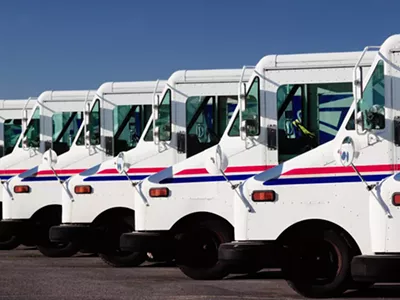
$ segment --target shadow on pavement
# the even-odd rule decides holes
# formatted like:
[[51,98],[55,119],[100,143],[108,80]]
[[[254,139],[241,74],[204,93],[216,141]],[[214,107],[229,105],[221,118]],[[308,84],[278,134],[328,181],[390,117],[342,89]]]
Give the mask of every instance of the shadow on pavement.
[[232,274],[225,280],[234,280],[253,279],[283,279],[283,275],[281,271],[282,270],[262,270],[258,272],[251,274]]
[[379,299],[394,298],[400,298],[400,284],[395,284],[391,285],[375,285],[372,287],[368,289],[360,291],[352,291],[346,292],[343,296],[343,298],[351,298],[366,299],[375,298]]

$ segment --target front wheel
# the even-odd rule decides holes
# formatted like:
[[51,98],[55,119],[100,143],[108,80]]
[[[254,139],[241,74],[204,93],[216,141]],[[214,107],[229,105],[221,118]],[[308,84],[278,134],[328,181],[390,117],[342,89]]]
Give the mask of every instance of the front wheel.
[[353,254],[350,248],[342,236],[335,231],[331,230],[324,230],[317,234],[301,234],[289,240],[286,244],[288,252],[288,256],[282,269],[288,283],[296,292],[303,296],[312,298],[331,297],[339,296],[343,293],[350,287],[351,278],[350,266]]
[[16,236],[3,236],[5,237],[0,237],[0,250],[11,250],[16,248],[20,245],[20,241],[18,237]]
[[37,232],[37,236],[35,237],[37,249],[45,256],[50,257],[70,257],[74,255],[79,252],[80,248],[80,244],[75,242],[63,243],[56,243],[51,241],[49,237],[49,232],[51,227],[59,224],[58,220],[54,220],[56,221],[46,223],[42,223],[38,225]]
[[183,232],[177,235],[176,263],[182,272],[187,276],[196,280],[214,280],[221,279],[229,274],[229,267],[218,260],[218,252],[219,246],[223,243],[231,242],[233,239],[233,230],[231,226],[224,221],[214,220],[206,220],[194,225]]
[[127,216],[122,218],[114,219],[109,220],[107,225],[103,225],[106,228],[105,233],[105,246],[103,250],[99,253],[99,257],[107,264],[110,266],[119,268],[124,267],[135,267],[141,265],[147,258],[147,253],[133,252],[122,251],[119,246],[120,240],[120,236],[124,233],[128,233],[134,231],[134,221],[133,217]]

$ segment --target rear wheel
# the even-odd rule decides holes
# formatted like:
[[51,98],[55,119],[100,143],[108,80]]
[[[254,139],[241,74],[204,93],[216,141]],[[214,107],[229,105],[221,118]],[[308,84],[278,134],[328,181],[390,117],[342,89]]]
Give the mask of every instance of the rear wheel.
[[218,259],[218,252],[219,246],[223,243],[229,242],[233,240],[233,230],[231,226],[224,221],[216,220],[206,220],[192,226],[177,236],[176,262],[178,266],[184,274],[193,279],[200,280],[214,280],[221,279],[229,274],[229,269],[227,265],[221,263]]
[[0,238],[0,250],[11,250],[16,248],[20,245],[20,241],[18,237],[16,236],[3,236],[1,237]]
[[120,236],[124,233],[128,233],[134,231],[134,221],[133,217],[125,217],[117,220],[113,219],[114,221],[107,225],[105,236],[105,249],[99,253],[99,257],[107,264],[113,267],[133,267],[141,265],[145,261],[147,257],[147,253],[122,251],[119,246],[120,240]]
[[341,295],[350,287],[351,281],[350,264],[353,256],[351,249],[346,242],[343,237],[333,230],[324,230],[317,234],[301,234],[289,240],[286,244],[288,252],[288,256],[283,267],[283,271],[289,285],[298,293],[306,297],[318,298],[323,297],[333,297]]

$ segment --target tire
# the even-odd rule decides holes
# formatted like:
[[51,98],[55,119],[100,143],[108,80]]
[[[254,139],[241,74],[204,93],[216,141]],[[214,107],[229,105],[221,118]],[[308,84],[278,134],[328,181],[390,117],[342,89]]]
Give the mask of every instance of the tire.
[[176,261],[177,265],[184,274],[189,277],[196,280],[216,280],[221,279],[229,274],[229,267],[218,260],[218,249],[220,244],[233,241],[233,228],[226,222],[218,220],[204,220],[188,228],[183,232],[177,235],[176,240]]
[[314,298],[336,297],[344,293],[350,286],[352,281],[350,264],[353,256],[351,249],[342,236],[332,230],[324,230],[318,234],[310,235],[299,235],[286,243],[288,256],[282,269],[289,286],[299,294],[305,297]]
[[65,245],[66,244],[59,244],[53,243],[49,241],[48,243],[42,243],[39,245],[37,245],[37,248],[44,256],[56,258],[63,257],[70,257],[74,255],[79,252],[80,248],[80,245],[71,242]]
[[11,250],[16,248],[21,244],[19,238],[16,236],[13,236],[9,237],[0,237],[0,250]]
[[107,222],[110,223],[102,226],[106,227],[105,236],[105,243],[107,248],[103,250],[98,253],[99,257],[108,265],[114,267],[120,268],[127,267],[135,267],[141,265],[145,261],[147,257],[147,253],[134,252],[130,252],[122,251],[119,247],[120,236],[124,233],[132,232],[134,229],[134,221],[133,217],[128,216],[126,217],[121,217],[117,219],[114,218]]

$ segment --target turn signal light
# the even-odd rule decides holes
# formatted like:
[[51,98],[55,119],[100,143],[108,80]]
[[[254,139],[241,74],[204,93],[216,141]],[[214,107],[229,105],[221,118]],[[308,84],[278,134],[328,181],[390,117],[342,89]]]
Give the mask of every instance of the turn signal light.
[[149,191],[150,198],[151,197],[168,197],[169,193],[169,189],[167,188],[151,188]]
[[18,186],[14,186],[14,193],[29,193],[30,191],[30,187],[27,185],[16,185]]
[[78,185],[80,186],[75,186],[74,190],[75,194],[91,194],[92,192],[92,187],[89,185]]
[[275,201],[276,197],[276,196],[275,192],[271,190],[266,190],[268,191],[254,191],[252,194],[252,200],[256,202],[271,202]]
[[392,197],[392,202],[394,206],[400,206],[400,193],[394,193]]

